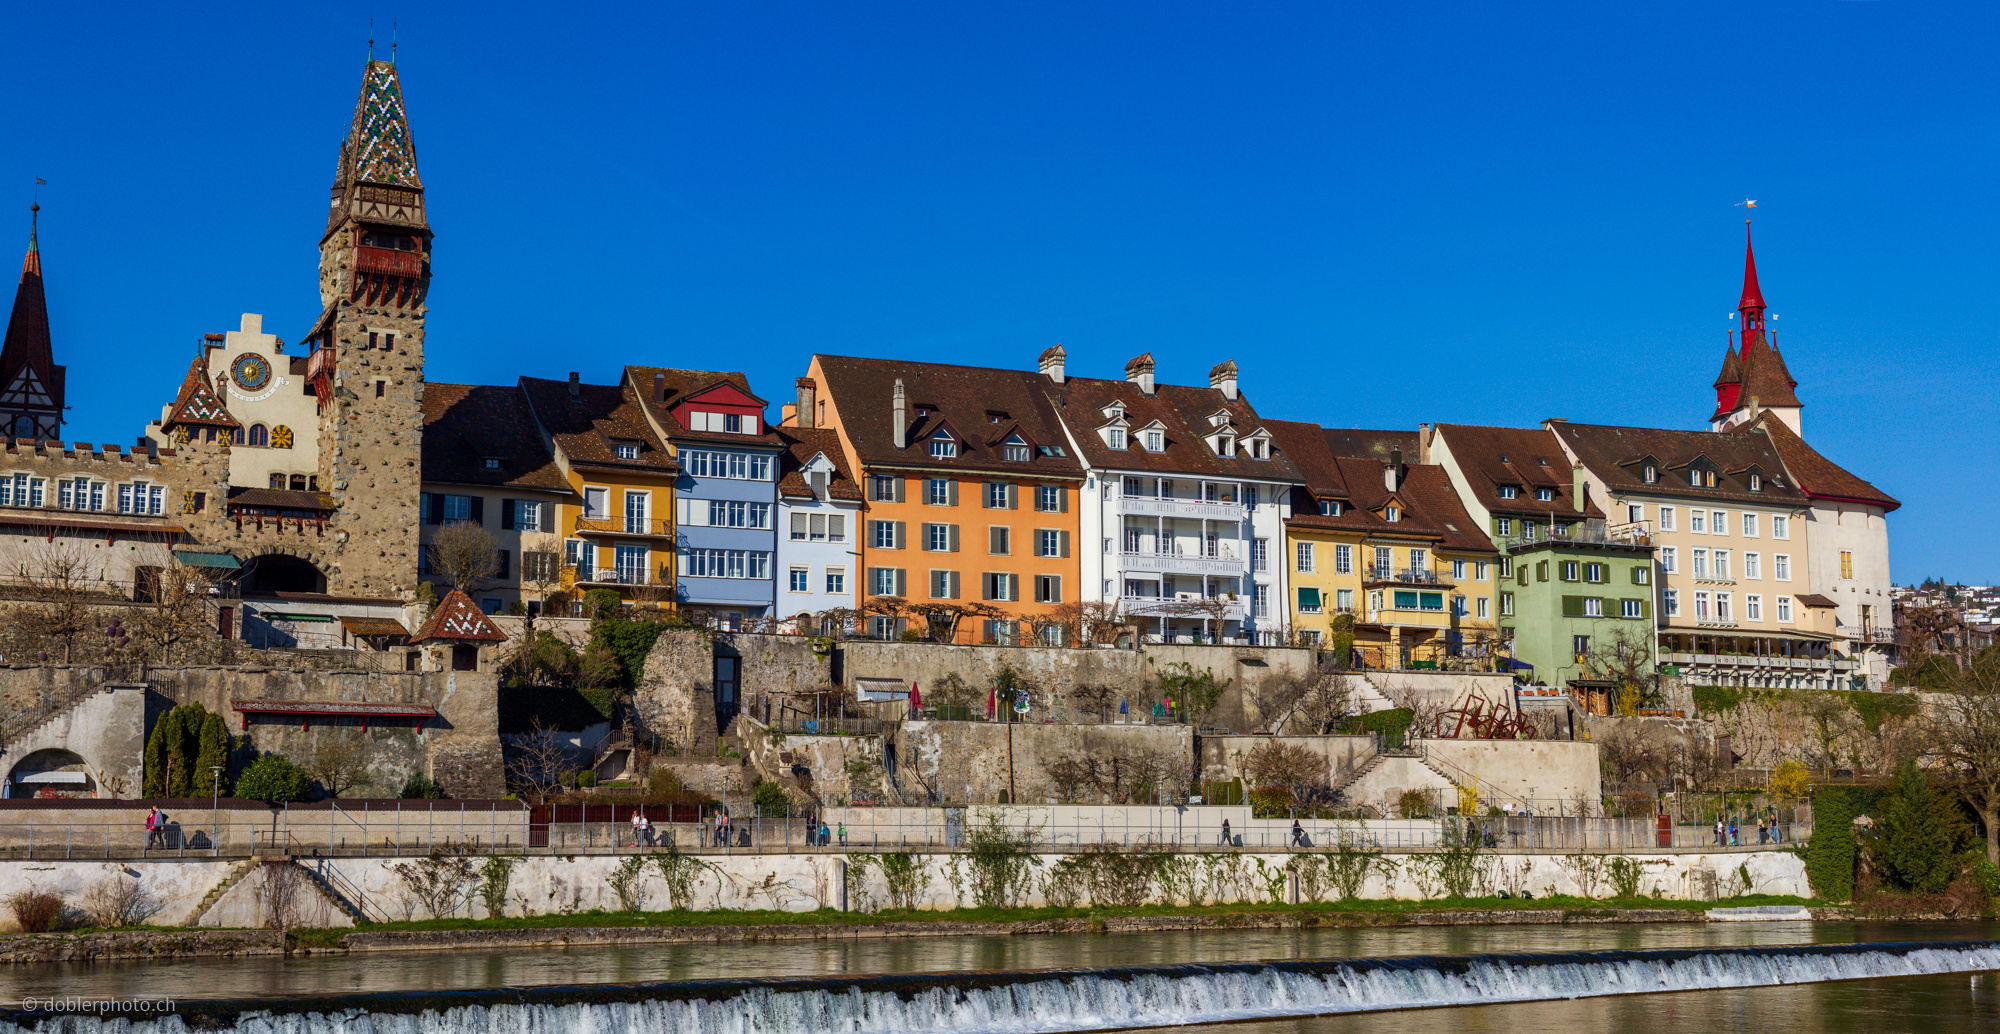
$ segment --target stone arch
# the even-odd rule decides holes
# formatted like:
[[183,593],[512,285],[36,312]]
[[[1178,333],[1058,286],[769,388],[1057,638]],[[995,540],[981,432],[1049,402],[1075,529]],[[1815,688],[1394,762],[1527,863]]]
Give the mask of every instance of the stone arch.
[[48,747],[28,753],[9,768],[5,785],[7,798],[33,797],[44,789],[62,796],[93,798],[98,796],[100,782],[94,769],[80,754],[62,747]]
[[309,552],[281,546],[266,547],[247,561],[242,581],[245,592],[326,592],[328,583],[327,573],[312,557]]

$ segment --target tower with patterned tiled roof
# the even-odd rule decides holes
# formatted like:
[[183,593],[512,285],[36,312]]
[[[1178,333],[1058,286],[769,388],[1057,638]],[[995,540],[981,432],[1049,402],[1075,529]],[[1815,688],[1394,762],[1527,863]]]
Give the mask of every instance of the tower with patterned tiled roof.
[[307,371],[319,404],[320,485],[340,506],[328,532],[337,538],[332,570],[326,572],[331,593],[396,597],[414,589],[418,564],[418,514],[426,304],[432,238],[398,68],[393,61],[368,60],[355,113],[339,154],[326,229],[321,242],[320,283],[323,313],[305,338],[311,351]]
[[31,233],[0,357],[0,436],[17,439],[60,440],[63,420],[65,367],[54,364],[38,242],[38,204],[31,206]]
[[1721,371],[1714,385],[1717,395],[1716,409],[1710,418],[1711,430],[1722,431],[1751,420],[1760,412],[1769,412],[1802,434],[1802,404],[1794,392],[1797,382],[1792,378],[1765,325],[1767,307],[1761,291],[1746,220],[1746,258],[1743,289],[1738,308],[1740,319],[1740,348],[1727,350]]

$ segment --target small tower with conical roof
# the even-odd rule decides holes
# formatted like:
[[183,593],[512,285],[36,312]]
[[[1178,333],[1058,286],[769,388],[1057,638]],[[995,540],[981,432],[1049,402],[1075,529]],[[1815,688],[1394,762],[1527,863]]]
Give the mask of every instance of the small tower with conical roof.
[[335,569],[327,572],[331,592],[398,597],[413,590],[419,550],[417,535],[426,307],[432,240],[398,66],[371,58],[366,64],[356,109],[340,151],[330,198],[329,220],[321,242],[320,284],[323,312],[305,339],[310,350],[307,373],[319,402],[319,485],[340,507],[328,532],[336,537]]
[[54,363],[38,240],[39,203],[31,206],[31,233],[0,357],[0,437],[47,441],[60,440],[65,406],[65,367]]
[[1716,409],[1710,418],[1712,431],[1722,431],[1751,419],[1760,412],[1769,412],[1802,435],[1802,404],[1795,394],[1796,385],[1766,328],[1766,305],[1759,282],[1748,224],[1746,220],[1746,258],[1743,289],[1739,302],[1740,346],[1726,350],[1723,366],[1714,384],[1717,395]]

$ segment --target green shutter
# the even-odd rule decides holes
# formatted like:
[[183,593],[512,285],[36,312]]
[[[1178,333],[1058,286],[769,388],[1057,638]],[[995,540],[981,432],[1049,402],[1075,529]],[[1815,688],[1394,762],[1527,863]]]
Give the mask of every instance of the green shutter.
[[1536,581],[1541,582],[1545,582],[1549,580],[1549,561],[1544,560],[1536,562]]
[[1529,584],[1529,572],[1527,567],[1524,565],[1516,568],[1517,583],[1521,586],[1525,586]]
[[1565,617],[1582,617],[1584,612],[1583,597],[1574,595],[1563,595],[1562,600],[1562,612]]
[[1651,609],[1651,601],[1647,599],[1640,599],[1640,616],[1643,620],[1652,618]]

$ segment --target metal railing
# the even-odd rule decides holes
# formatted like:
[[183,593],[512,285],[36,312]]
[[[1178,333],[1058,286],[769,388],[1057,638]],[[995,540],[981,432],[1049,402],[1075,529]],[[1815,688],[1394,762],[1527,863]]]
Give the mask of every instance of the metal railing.
[[578,519],[576,528],[579,533],[655,536],[672,536],[676,535],[674,523],[671,519],[651,518],[642,518],[630,516],[605,516],[601,517],[583,517]]
[[1370,583],[1389,583],[1430,585],[1448,587],[1454,584],[1443,576],[1434,571],[1419,569],[1399,569],[1369,566],[1363,569],[1364,581]]

